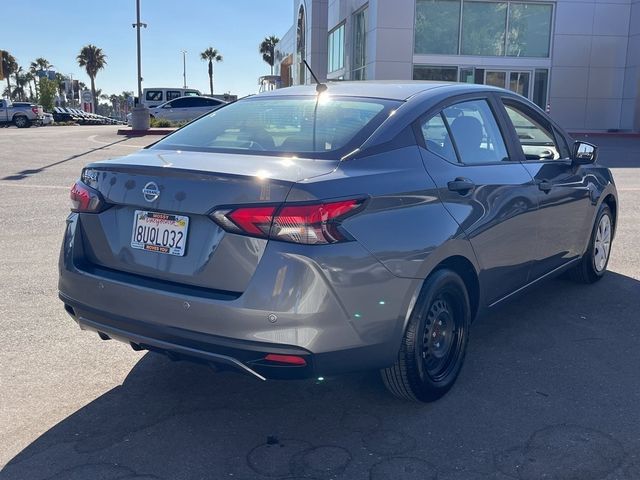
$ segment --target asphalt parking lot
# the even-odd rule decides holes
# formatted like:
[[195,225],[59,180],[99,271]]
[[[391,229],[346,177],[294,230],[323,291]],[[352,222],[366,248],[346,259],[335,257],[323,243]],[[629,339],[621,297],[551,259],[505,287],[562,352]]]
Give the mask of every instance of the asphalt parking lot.
[[426,405],[406,403],[389,396],[375,373],[359,373],[320,381],[262,382],[232,373],[216,373],[207,368],[134,351],[122,343],[100,341],[96,335],[80,331],[57,300],[57,259],[67,211],[69,188],[86,162],[127,154],[157,138],[126,139],[115,134],[117,127],[54,127],[48,128],[0,129],[0,478],[21,480],[248,479],[496,479],[640,479],[640,147],[640,138],[600,137],[591,140],[601,145],[601,162],[612,167],[619,188],[620,218],[607,276],[598,284],[584,287],[559,278],[545,284],[473,325],[466,364],[454,389],[440,401]]

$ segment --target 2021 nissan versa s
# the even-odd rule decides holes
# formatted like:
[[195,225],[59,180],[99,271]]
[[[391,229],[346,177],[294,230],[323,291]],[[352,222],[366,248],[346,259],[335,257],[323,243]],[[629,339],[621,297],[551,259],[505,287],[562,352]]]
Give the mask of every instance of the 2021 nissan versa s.
[[617,217],[617,196],[610,170],[595,164],[596,148],[586,143],[575,143],[535,105],[505,90],[479,85],[428,83],[343,82],[317,94],[315,86],[293,87],[257,95],[220,108],[135,154],[87,165],[71,192],[72,206],[61,251],[59,291],[66,310],[85,329],[130,343],[133,348],[160,351],[169,355],[235,367],[262,379],[321,376],[359,369],[380,369],[385,385],[398,397],[429,402],[443,395],[453,384],[463,364],[472,318],[536,282],[567,270],[581,282],[596,282],[606,270]]

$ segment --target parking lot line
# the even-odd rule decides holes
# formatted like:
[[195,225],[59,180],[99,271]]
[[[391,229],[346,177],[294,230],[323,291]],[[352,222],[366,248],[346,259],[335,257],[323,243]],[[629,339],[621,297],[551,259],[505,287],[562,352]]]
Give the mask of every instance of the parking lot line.
[[29,184],[20,184],[16,183],[4,182],[0,181],[0,186],[5,187],[3,186],[11,187],[28,188],[57,189],[61,189],[70,190],[72,186],[51,185]]

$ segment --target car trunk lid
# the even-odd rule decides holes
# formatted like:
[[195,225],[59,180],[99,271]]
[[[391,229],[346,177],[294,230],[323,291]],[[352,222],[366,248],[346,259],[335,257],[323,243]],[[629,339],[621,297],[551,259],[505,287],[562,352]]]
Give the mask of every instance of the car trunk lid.
[[[98,214],[81,214],[80,225],[84,249],[84,261],[96,266],[163,281],[231,292],[242,292],[252,276],[266,246],[267,240],[232,234],[224,231],[208,216],[211,211],[222,206],[236,206],[250,204],[275,204],[284,202],[291,187],[295,182],[330,172],[335,169],[337,162],[331,161],[264,156],[147,149],[131,156],[90,164],[82,175],[86,184],[99,191],[110,208]],[[187,217],[183,255],[174,255],[132,247],[132,242],[136,217],[146,212]]]

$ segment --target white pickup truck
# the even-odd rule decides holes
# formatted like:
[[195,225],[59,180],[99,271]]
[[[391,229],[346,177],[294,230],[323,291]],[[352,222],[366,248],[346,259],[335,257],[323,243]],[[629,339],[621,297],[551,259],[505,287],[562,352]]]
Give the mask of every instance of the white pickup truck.
[[13,124],[20,128],[27,128],[34,124],[41,124],[44,116],[43,110],[41,106],[31,104],[27,105],[23,103],[19,105],[14,105],[9,99],[0,99],[0,125],[6,126]]

